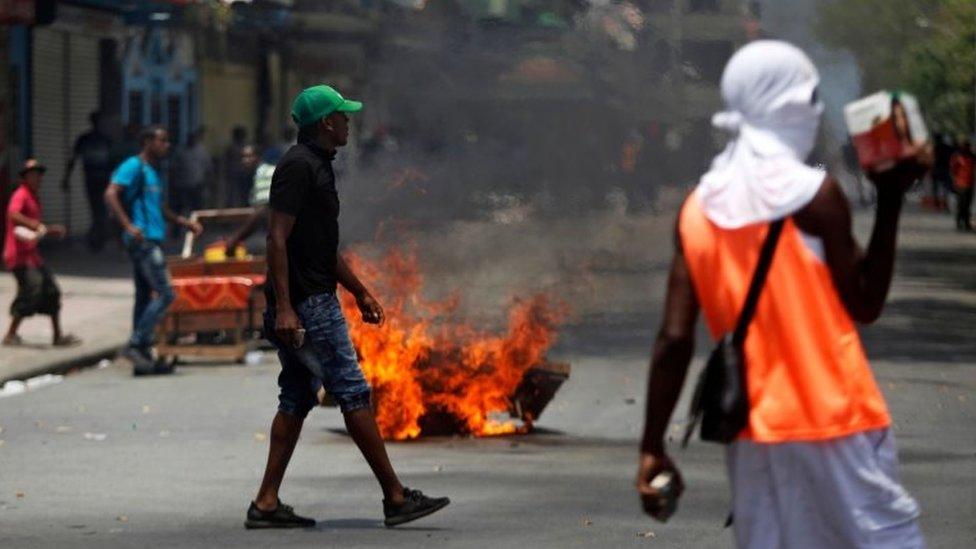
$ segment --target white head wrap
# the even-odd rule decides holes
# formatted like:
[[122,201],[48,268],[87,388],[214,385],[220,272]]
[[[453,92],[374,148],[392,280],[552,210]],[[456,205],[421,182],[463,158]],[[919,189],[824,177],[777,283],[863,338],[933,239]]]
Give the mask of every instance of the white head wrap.
[[819,74],[810,59],[799,49],[783,41],[763,40],[750,43],[736,52],[725,67],[721,84],[722,95],[728,110],[715,114],[712,124],[734,135],[723,152],[714,158],[710,170],[702,176],[697,189],[698,197],[706,217],[722,228],[731,229],[784,217],[796,212],[812,200],[825,178],[824,171],[807,166],[804,162],[814,148],[823,107],[814,93],[819,83]]

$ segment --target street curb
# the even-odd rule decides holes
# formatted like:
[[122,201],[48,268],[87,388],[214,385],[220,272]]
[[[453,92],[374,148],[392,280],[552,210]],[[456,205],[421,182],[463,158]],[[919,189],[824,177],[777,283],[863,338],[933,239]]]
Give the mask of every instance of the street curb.
[[0,385],[12,380],[24,380],[46,374],[63,374],[75,369],[91,366],[104,359],[114,358],[125,344],[118,344],[109,346],[104,346],[67,358],[52,361],[39,366],[34,366],[17,373],[0,378]]

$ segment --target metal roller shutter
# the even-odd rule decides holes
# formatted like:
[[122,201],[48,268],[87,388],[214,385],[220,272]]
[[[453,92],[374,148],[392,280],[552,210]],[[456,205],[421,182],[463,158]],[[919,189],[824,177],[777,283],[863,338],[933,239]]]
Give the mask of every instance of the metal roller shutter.
[[64,126],[63,121],[65,113],[62,98],[66,79],[63,69],[66,33],[45,29],[35,29],[33,33],[31,101],[32,105],[32,155],[49,168],[40,195],[45,220],[52,223],[66,223],[65,201],[59,188],[59,184],[63,176],[65,159]]
[[61,191],[60,185],[75,139],[89,128],[88,115],[99,107],[99,89],[98,38],[69,32],[50,29],[34,29],[32,69],[33,74],[32,97],[32,138],[34,155],[49,168],[40,195],[47,222],[65,224],[72,235],[82,234],[89,228],[90,215],[84,188],[82,168],[80,164],[76,165],[70,184],[70,191],[67,195]]

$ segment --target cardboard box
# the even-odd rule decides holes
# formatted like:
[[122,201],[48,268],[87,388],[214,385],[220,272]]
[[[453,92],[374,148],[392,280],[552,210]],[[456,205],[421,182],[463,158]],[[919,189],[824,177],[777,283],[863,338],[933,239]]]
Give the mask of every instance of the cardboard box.
[[844,111],[845,119],[862,168],[867,169],[883,170],[893,165],[900,159],[910,155],[912,147],[927,142],[929,138],[927,129],[915,96],[902,92],[882,91],[846,105]]

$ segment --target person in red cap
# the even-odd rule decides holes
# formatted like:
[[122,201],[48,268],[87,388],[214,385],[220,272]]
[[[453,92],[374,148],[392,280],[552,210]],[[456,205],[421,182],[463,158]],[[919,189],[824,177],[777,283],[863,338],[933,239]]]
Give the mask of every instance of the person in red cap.
[[81,343],[77,337],[62,333],[59,315],[61,304],[61,293],[52,273],[44,264],[38,249],[38,242],[46,236],[63,239],[67,231],[60,225],[45,225],[42,221],[42,215],[38,193],[46,168],[35,159],[28,159],[20,171],[21,182],[10,198],[7,209],[4,251],[3,257],[6,267],[13,272],[17,285],[17,293],[10,307],[11,323],[3,340],[3,345],[16,345],[23,342],[17,332],[23,318],[38,314],[50,316],[53,330],[53,346],[67,346]]

